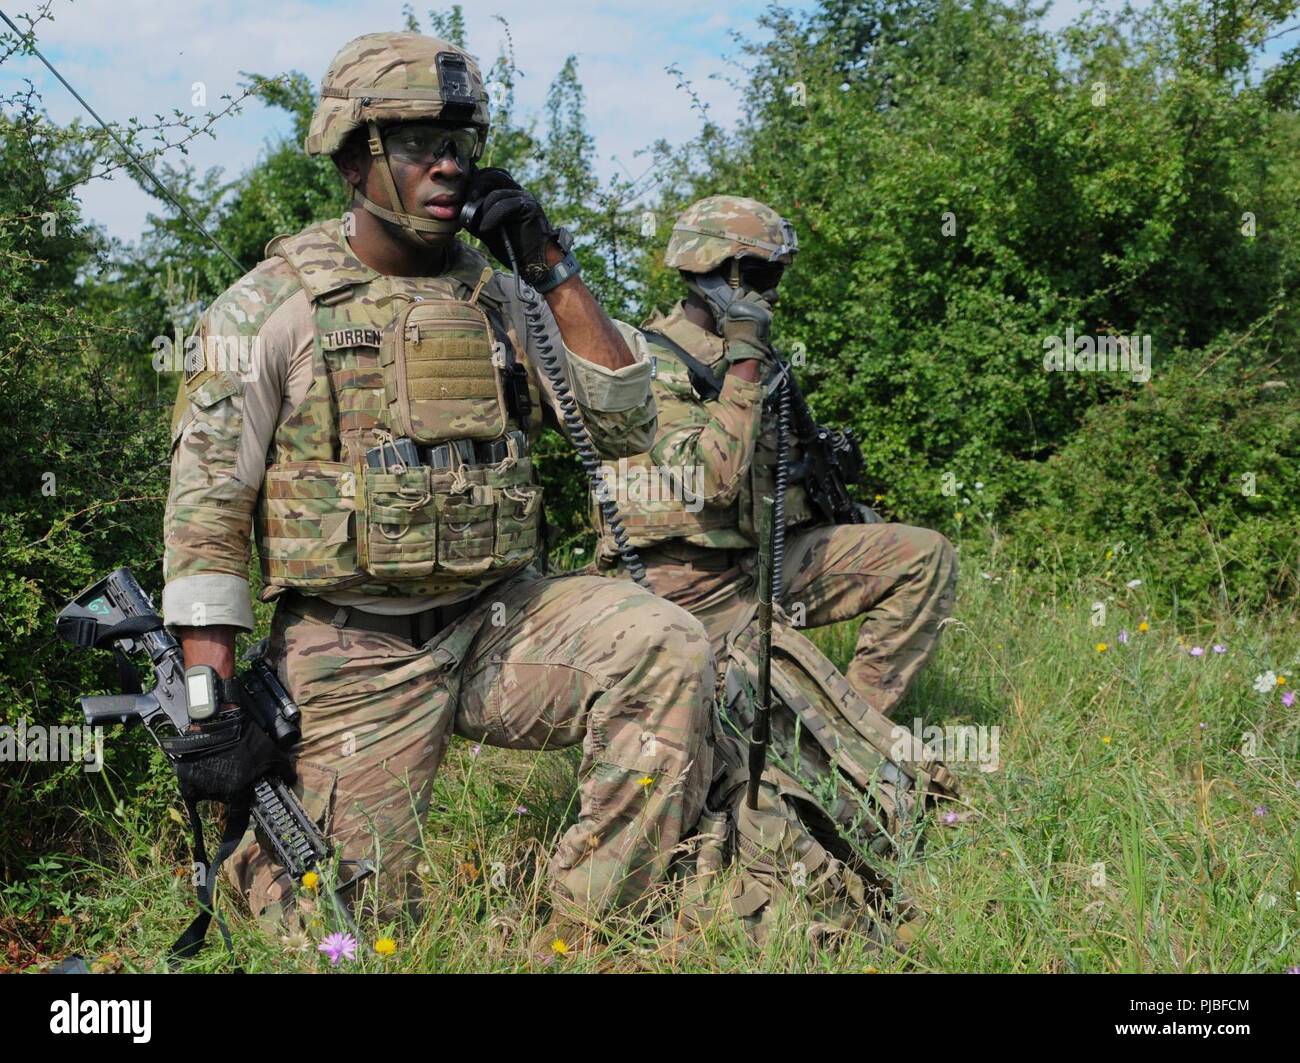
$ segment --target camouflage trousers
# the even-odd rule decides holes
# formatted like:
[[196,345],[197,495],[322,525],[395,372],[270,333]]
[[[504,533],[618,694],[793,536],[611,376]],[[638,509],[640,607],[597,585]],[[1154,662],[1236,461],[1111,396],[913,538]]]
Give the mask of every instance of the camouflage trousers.
[[[780,603],[796,627],[817,627],[861,617],[863,622],[845,678],[868,703],[887,716],[894,710],[936,644],[940,623],[953,611],[957,564],[955,552],[945,536],[931,530],[895,523],[816,526],[787,533]],[[653,590],[689,611],[702,622],[720,659],[727,635],[750,610],[757,597],[757,552],[706,549],[679,542],[641,551]]]
[[[420,647],[400,638],[295,616],[281,605],[273,621],[271,646],[282,679],[302,710],[302,741],[296,757],[297,790],[308,813],[325,825],[343,858],[375,860],[385,916],[397,913],[388,898],[413,893],[420,838],[436,773],[452,735],[511,749],[547,750],[582,744],[577,821],[563,835],[547,869],[552,902],[580,915],[630,906],[666,873],[670,852],[697,820],[711,779],[714,717],[714,659],[699,623],[680,608],[627,583],[589,576],[541,578],[530,572],[488,589],[463,616]],[[270,924],[292,907],[293,883],[250,836],[226,865],[254,914]]]

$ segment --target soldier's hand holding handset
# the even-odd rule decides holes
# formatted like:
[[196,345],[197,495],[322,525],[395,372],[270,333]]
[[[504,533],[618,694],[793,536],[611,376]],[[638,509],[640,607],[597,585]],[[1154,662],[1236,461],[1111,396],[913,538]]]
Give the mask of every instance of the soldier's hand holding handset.
[[533,195],[519,185],[508,172],[500,168],[491,167],[473,170],[466,189],[466,205],[461,214],[468,233],[482,240],[499,262],[512,272],[517,269],[526,281],[539,291],[546,291],[552,266],[564,258],[566,250],[561,247],[565,234],[551,225],[541,205]]
[[730,366],[741,361],[758,360],[767,368],[775,358],[770,339],[772,307],[761,292],[749,291],[729,303],[723,316],[722,333],[725,343],[725,358]]

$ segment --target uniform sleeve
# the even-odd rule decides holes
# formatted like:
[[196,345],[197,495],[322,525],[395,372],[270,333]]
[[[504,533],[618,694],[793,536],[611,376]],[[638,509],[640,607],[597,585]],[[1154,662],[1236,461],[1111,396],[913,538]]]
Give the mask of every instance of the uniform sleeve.
[[[595,446],[601,456],[612,458],[623,457],[645,452],[653,444],[656,427],[655,402],[650,384],[651,366],[645,340],[637,330],[622,322],[614,322],[635,358],[633,365],[614,370],[590,362],[572,351],[564,344],[552,313],[543,301],[540,307],[549,342],[562,354],[562,370]],[[558,424],[564,423],[557,400],[525,324],[522,304],[509,288],[510,309],[518,335],[527,337],[527,356],[537,367],[544,402]]]
[[206,353],[208,367],[181,386],[173,421],[170,487],[164,518],[164,572],[163,615],[166,625],[202,626],[230,625],[251,631],[253,624],[248,577],[253,512],[265,469],[265,459],[274,428],[283,385],[284,360],[279,349],[268,345],[228,294],[206,315],[199,329],[200,350]]
[[704,503],[712,505],[731,504],[753,459],[756,441],[761,425],[764,385],[727,374],[718,400],[704,403],[691,385],[686,369],[668,355],[658,360],[660,369],[655,385],[658,401],[658,437],[651,450],[652,460],[663,469],[698,469]]

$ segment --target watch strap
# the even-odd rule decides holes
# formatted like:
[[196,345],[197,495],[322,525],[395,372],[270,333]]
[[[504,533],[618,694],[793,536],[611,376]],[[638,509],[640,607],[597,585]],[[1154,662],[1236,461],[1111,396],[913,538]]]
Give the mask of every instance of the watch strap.
[[574,254],[570,249],[561,261],[549,269],[544,277],[531,286],[539,293],[544,294],[552,290],[571,277],[580,275],[580,267]]
[[216,691],[218,707],[228,704],[238,704],[242,706],[243,700],[243,685],[236,676],[228,678],[218,678]]

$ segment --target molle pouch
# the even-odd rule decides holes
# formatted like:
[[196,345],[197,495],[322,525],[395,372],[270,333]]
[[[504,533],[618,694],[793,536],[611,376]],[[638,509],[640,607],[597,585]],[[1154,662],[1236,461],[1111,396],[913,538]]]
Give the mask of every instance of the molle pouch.
[[501,568],[523,568],[532,560],[537,551],[542,499],[542,489],[532,482],[531,458],[523,457],[512,465],[484,467],[484,483],[493,491],[495,500],[495,537],[493,551],[496,563]]
[[470,485],[469,490],[459,494],[441,493],[437,496],[438,522],[437,564],[440,570],[456,575],[471,576],[487,572],[494,564],[495,492],[492,488],[480,485]]
[[393,466],[386,469],[367,466],[361,469],[364,502],[358,523],[358,565],[375,578],[390,581],[422,578],[431,575],[437,566],[437,507],[429,468]]
[[505,361],[494,354],[494,338],[487,316],[476,303],[444,298],[426,298],[410,303],[384,333],[380,353],[387,421],[394,434],[407,436],[423,445],[450,439],[490,440],[502,436],[508,428],[508,410],[500,370]]

